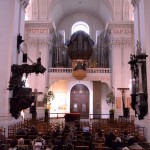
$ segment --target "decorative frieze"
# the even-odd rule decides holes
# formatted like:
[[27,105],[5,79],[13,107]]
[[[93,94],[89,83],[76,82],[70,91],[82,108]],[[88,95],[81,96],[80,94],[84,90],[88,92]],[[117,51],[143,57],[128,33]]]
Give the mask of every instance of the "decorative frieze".
[[50,22],[26,22],[25,25],[25,37],[31,37],[29,36],[35,37],[39,37],[43,36],[47,37],[47,35],[54,34],[54,28],[52,23]]
[[[106,82],[110,82],[110,76],[103,76],[105,75],[97,76],[90,76],[86,75],[88,76],[84,78],[83,81],[99,81]],[[50,74],[49,77],[49,79],[54,81],[61,80],[76,80],[72,75],[72,74],[68,76],[64,76],[66,75],[62,76],[58,75],[59,76],[54,75],[54,76]]]
[[110,41],[110,46],[132,46],[134,41],[133,39],[125,39],[121,38],[123,39],[117,38]]
[[33,38],[27,38],[29,39],[25,39],[25,43],[29,46],[34,46],[47,47],[49,46],[51,42],[50,39],[38,38],[37,39]]
[[52,41],[52,39],[54,34],[54,30],[53,26],[51,22],[26,22],[25,27],[25,43],[29,45],[30,46],[47,46],[45,47],[49,46]]
[[126,36],[130,37],[134,34],[134,30],[133,25],[127,26],[123,26],[125,25],[121,26],[117,25],[119,26],[113,26],[111,29],[111,33],[114,37],[115,36],[128,37]]
[[48,34],[49,33],[49,29],[45,28],[28,28],[30,29],[26,29],[27,34]]
[[131,24],[110,24],[108,28],[109,34],[110,32],[109,37],[110,45],[113,46],[133,46],[134,38],[134,28],[133,23],[129,23]]

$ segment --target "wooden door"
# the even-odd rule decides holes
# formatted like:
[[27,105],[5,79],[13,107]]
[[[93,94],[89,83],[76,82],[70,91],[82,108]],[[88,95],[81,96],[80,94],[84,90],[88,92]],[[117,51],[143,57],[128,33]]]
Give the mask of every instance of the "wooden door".
[[81,118],[85,118],[85,119],[89,118],[89,91],[87,87],[85,85],[81,84],[78,84],[74,86],[71,90],[71,94],[70,98],[71,96],[70,103],[70,112],[73,113],[79,113],[81,114]]

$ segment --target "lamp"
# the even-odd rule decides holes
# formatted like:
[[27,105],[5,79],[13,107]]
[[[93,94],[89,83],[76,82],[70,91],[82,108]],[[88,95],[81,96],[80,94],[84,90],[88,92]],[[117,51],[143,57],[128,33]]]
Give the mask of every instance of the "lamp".
[[142,49],[141,50],[141,45],[139,41],[137,41],[137,50],[136,55],[130,55],[130,61],[128,63],[130,64],[131,76],[132,80],[131,97],[131,106],[134,111],[135,109],[135,114],[138,115],[139,120],[142,119],[144,119],[144,117],[147,113],[148,112],[148,108],[147,97],[148,97],[147,90],[147,83],[146,66],[146,59],[147,55],[145,53],[141,53]]

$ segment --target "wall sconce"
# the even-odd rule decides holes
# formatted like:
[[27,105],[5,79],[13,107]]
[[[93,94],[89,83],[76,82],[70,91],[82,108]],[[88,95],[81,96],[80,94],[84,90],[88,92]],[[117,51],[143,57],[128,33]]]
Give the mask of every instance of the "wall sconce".
[[142,49],[141,48],[140,42],[137,41],[137,51],[136,55],[131,55],[130,60],[128,63],[130,64],[131,74],[132,83],[131,92],[131,106],[134,111],[135,109],[135,114],[138,115],[139,120],[144,119],[144,117],[147,113],[148,112],[148,108],[147,97],[148,97],[147,90],[147,83],[146,66],[146,59],[147,55],[145,53],[141,53]]

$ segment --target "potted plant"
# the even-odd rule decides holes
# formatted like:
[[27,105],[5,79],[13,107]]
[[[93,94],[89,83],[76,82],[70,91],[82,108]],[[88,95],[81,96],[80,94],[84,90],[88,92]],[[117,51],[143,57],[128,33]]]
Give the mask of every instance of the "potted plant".
[[107,102],[108,105],[111,104],[111,109],[109,110],[110,118],[110,119],[114,119],[114,111],[113,106],[115,102],[115,97],[113,92],[109,92],[111,93],[108,93],[106,102]]

